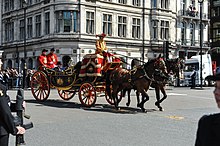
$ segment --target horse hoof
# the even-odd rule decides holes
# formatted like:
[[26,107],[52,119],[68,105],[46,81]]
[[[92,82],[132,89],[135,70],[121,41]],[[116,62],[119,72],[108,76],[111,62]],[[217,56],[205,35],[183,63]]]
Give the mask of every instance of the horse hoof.
[[126,105],[128,108],[130,104],[128,103],[126,103]]
[[147,113],[147,110],[144,108],[140,109],[143,111],[141,112]]
[[159,108],[159,111],[164,111],[164,109],[163,108]]

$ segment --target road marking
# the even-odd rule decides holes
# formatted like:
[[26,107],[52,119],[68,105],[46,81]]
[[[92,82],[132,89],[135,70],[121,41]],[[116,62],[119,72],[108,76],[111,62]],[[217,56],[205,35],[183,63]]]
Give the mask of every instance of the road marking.
[[183,120],[184,118],[185,117],[177,116],[165,116],[171,119],[178,120]]
[[175,95],[186,96],[187,94],[174,93],[167,93],[167,95]]

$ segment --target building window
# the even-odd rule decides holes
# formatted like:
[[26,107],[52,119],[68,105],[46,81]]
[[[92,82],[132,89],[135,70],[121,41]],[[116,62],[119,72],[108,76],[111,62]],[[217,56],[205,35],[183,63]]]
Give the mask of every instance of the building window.
[[32,0],[28,0],[27,3],[28,5],[32,5]]
[[151,0],[152,4],[152,7],[155,8],[157,7],[157,0]]
[[153,20],[152,23],[152,27],[153,31],[152,36],[153,39],[157,39],[158,37],[158,21],[157,20]]
[[118,16],[118,36],[121,37],[126,37],[126,31],[127,21],[126,17],[120,16]]
[[31,17],[27,19],[27,36],[28,38],[32,38],[33,36],[33,26],[32,17]]
[[24,24],[25,26],[24,22],[24,18],[23,20],[20,20],[20,26],[19,24],[20,33],[20,37],[19,35],[20,40],[24,40],[25,33],[25,29]]
[[140,19],[134,18],[132,20],[132,38],[140,38]]
[[185,22],[182,22],[181,25],[181,44],[184,45],[185,45],[186,39],[185,41],[186,37],[186,27]]
[[103,14],[103,33],[104,33],[110,36],[112,35],[112,15],[107,14]]
[[160,28],[161,26],[161,33],[160,31],[161,35],[160,34],[161,38],[162,39],[163,39],[167,40],[169,37],[169,21],[163,21],[162,19],[161,23]]
[[195,24],[191,23],[190,26],[190,34],[191,46],[195,45]]
[[45,15],[45,34],[50,34],[50,12],[46,12]]
[[71,12],[69,11],[65,11],[63,12],[64,26],[64,32],[69,32],[72,30],[71,26],[72,28],[72,23]]
[[78,12],[76,11],[60,11],[56,13],[56,32],[77,32],[78,30],[78,26],[79,22],[78,17]]
[[5,4],[4,2],[5,6],[4,9],[5,7],[5,12],[7,12],[13,10],[14,10],[14,0],[5,0]]
[[50,0],[44,0],[44,4],[46,4],[50,3]]
[[213,37],[213,42],[219,41],[220,39],[220,23],[217,22],[213,24],[213,28],[212,31],[213,29],[213,34],[212,39]]
[[132,4],[135,6],[140,6],[140,0],[132,0]]
[[73,32],[78,32],[78,26],[79,22],[78,17],[78,12],[77,11],[73,11]]
[[5,23],[5,42],[13,41],[14,39],[14,22],[9,22]]
[[87,10],[86,15],[86,33],[90,34],[94,34],[94,12],[88,12]]
[[125,4],[127,3],[127,0],[118,0],[118,3]]
[[41,15],[37,15],[35,20],[36,30],[36,37],[40,37],[41,35]]
[[168,0],[161,0],[161,8],[164,9],[168,9]]

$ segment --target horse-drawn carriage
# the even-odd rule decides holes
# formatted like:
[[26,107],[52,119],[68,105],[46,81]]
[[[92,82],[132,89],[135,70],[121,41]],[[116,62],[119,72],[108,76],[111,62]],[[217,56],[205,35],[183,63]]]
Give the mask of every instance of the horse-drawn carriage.
[[78,92],[79,99],[82,105],[89,107],[93,106],[95,104],[97,96],[100,92],[104,94],[108,103],[114,104],[114,100],[111,99],[106,92],[106,73],[116,69],[116,68],[120,67],[122,63],[119,58],[115,56],[111,56],[111,61],[108,61],[102,56],[98,54],[86,54],[81,62],[79,62],[75,65],[70,66],[66,69],[61,71],[53,70],[55,69],[46,68],[37,71],[32,75],[31,82],[31,90],[33,95],[36,100],[41,101],[45,101],[49,97],[51,88],[57,89],[60,97],[65,100],[68,100],[74,97],[74,95]]

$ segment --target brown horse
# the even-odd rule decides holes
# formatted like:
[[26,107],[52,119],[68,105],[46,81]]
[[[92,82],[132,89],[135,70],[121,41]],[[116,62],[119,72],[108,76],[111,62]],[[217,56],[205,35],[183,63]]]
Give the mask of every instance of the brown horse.
[[[130,71],[125,69],[119,68],[111,72],[110,71],[109,79],[107,76],[106,83],[109,86],[106,86],[107,90],[106,90],[112,97],[114,101],[115,105],[115,106],[118,110],[118,105],[119,103],[118,98],[117,96],[120,91],[127,89],[136,89],[142,96],[142,100],[139,104],[139,107],[143,110],[141,111],[145,111],[144,104],[145,102],[149,100],[149,96],[148,96],[147,92],[151,84],[154,79],[154,74],[158,69],[163,71],[167,71],[166,70],[165,62],[161,59],[160,55],[158,58],[153,59],[149,61],[143,65],[136,68]],[[112,87],[112,95],[111,93],[109,88],[108,88],[111,83]]]
[[[167,93],[166,95],[165,87],[168,82],[168,74],[172,73],[174,76],[178,76],[179,75],[179,71],[181,67],[180,61],[178,57],[177,59],[169,59],[165,61],[165,62],[167,69],[167,74],[162,75],[164,74],[157,75],[155,76],[155,80],[152,82],[151,87],[155,88],[155,92],[157,101],[156,100],[155,105],[160,109],[158,110],[163,111],[163,109],[160,104],[161,103],[167,98]],[[141,64],[140,63],[138,60],[137,60],[132,60],[131,67],[133,68]],[[128,102],[126,104],[128,107],[130,104],[130,95],[128,95]],[[139,105],[139,95],[140,94],[136,93],[137,97],[137,102]],[[164,98],[160,99],[160,91],[162,92]]]

